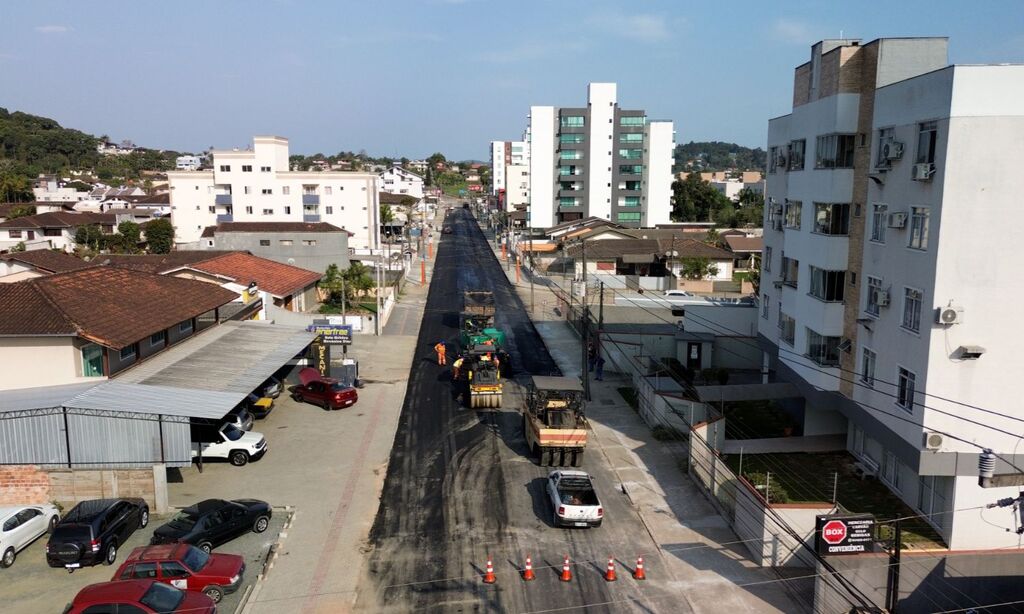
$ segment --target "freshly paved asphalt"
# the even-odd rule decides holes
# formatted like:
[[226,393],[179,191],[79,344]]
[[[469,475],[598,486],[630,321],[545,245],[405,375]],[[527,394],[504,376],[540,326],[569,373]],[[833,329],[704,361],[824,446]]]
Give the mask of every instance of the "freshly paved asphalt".
[[[542,489],[547,470],[534,464],[527,454],[518,407],[523,395],[521,383],[528,374],[558,374],[557,368],[469,212],[455,209],[447,221],[455,233],[442,237],[380,503],[369,541],[371,552],[358,591],[356,608],[363,611],[526,612],[548,611],[625,612],[688,611],[686,604],[673,599],[665,584],[653,579],[641,584],[631,579],[628,570],[637,555],[657,548],[600,453],[587,454],[582,467],[593,475],[607,515],[603,527],[589,530],[556,529],[549,524],[552,512]],[[498,326],[507,333],[513,369],[501,411],[476,411],[463,408],[454,399],[448,367],[437,367],[432,347],[441,339],[455,349],[463,290],[488,289],[495,293]],[[517,575],[527,553],[531,555],[538,579],[526,584]],[[570,584],[558,581],[563,554],[572,557],[574,578]],[[619,581],[608,584],[602,576],[609,556],[616,558]],[[488,556],[494,561],[497,584],[484,584],[481,578]]]

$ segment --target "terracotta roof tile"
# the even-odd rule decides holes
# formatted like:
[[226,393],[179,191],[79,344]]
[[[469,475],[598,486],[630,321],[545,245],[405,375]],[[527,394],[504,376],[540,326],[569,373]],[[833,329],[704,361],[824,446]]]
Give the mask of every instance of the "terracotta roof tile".
[[61,227],[73,227],[92,224],[116,225],[116,216],[112,213],[68,212],[62,211],[60,212],[50,212],[21,217],[0,223],[0,228],[25,229],[31,229]]
[[763,237],[754,237],[730,235],[723,238],[730,249],[735,252],[761,252],[763,248]]
[[98,264],[108,264],[114,266],[153,273],[161,273],[206,260],[212,259],[226,254],[235,253],[230,250],[183,250],[162,254],[123,255],[105,255],[99,256],[94,260]]
[[[215,232],[348,232],[341,228],[325,222],[222,222],[213,227]],[[354,233],[349,232],[350,236]]]
[[64,252],[55,250],[43,249],[11,253],[0,255],[0,260],[19,262],[36,268],[49,273],[58,273],[86,268],[95,265]]
[[233,278],[238,283],[244,285],[255,280],[260,288],[276,296],[283,297],[302,290],[319,281],[323,274],[252,255],[246,252],[234,252],[187,266],[192,269]]

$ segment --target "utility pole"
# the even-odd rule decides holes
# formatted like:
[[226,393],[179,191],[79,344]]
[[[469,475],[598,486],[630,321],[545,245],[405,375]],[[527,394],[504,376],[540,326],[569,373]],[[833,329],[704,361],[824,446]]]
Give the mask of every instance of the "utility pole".
[[890,554],[889,571],[888,576],[887,608],[890,613],[896,614],[899,597],[900,555],[901,551],[901,527],[899,517],[894,522],[894,539],[892,551]]
[[535,304],[534,281],[533,277],[534,273],[534,266],[533,237],[532,216],[531,205],[528,201],[527,206],[527,219],[529,231],[529,257],[528,261],[530,270],[529,272],[530,278],[530,313],[532,317],[535,313],[534,308]]
[[600,335],[603,330],[604,318],[603,314],[604,292],[604,283],[603,280],[600,284],[599,305],[598,325],[598,329],[599,341],[600,339]]
[[582,279],[581,312],[582,363],[584,396],[587,401],[591,401],[588,350],[590,341],[589,336],[589,308],[587,300],[587,287],[586,283],[587,267],[585,249],[585,240],[581,238]]

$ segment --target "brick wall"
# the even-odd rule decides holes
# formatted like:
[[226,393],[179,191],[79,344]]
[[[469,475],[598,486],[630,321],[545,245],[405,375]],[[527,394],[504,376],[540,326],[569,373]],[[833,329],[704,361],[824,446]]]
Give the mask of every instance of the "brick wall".
[[793,108],[806,104],[810,101],[811,65],[809,62],[795,68],[793,98]]
[[17,465],[0,467],[0,505],[9,505],[32,504],[49,502],[51,485],[48,473],[38,467],[29,465]]
[[152,469],[110,470],[77,470],[65,469],[45,470],[32,465],[0,466],[0,505],[36,504],[57,501],[67,508],[83,500],[116,497],[140,497],[146,500],[152,509],[156,509],[154,473]]

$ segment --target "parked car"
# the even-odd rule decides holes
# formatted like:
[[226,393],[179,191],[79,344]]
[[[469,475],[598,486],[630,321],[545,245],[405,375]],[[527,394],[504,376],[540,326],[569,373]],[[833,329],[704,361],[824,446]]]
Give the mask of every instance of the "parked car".
[[307,367],[301,370],[299,374],[301,385],[295,387],[292,391],[293,398],[300,403],[308,401],[313,404],[321,406],[325,409],[337,410],[354,405],[358,400],[358,393],[354,387],[346,386],[336,379],[321,376],[316,369]]
[[47,504],[0,507],[0,567],[9,568],[15,561],[17,553],[29,545],[44,533],[51,532],[59,521],[59,511],[55,506]]
[[236,592],[241,585],[245,569],[244,557],[232,554],[210,554],[188,544],[170,544],[140,547],[133,550],[114,575],[111,580],[144,580],[155,579],[183,590],[203,593],[216,603],[220,602],[224,595]]
[[570,470],[555,470],[550,472],[547,482],[547,492],[553,507],[553,524],[557,527],[567,526],[572,527],[598,527],[602,524],[604,512],[593,486],[591,476],[582,471]]
[[[270,413],[274,406],[274,398],[267,396],[259,396],[255,393],[250,393],[228,416],[237,416],[243,412],[257,419],[263,419]],[[235,418],[232,422],[241,428],[241,426]]]
[[251,530],[256,533],[262,533],[268,528],[272,513],[271,506],[266,502],[253,499],[226,500],[208,499],[183,509],[168,522],[155,530],[150,544],[184,543],[194,545],[206,552]]
[[65,609],[64,614],[122,613],[137,614],[216,614],[216,604],[204,594],[182,590],[155,580],[125,580],[92,584],[82,589]]
[[46,547],[46,559],[50,567],[64,567],[71,571],[84,566],[91,566],[101,563],[111,565],[116,559],[118,547],[126,542],[137,529],[147,526],[149,519],[149,508],[144,500],[136,498],[88,500],[81,502],[71,509],[53,530]]
[[675,289],[673,290],[667,290],[663,293],[665,297],[692,298],[697,296],[691,292],[683,290]]
[[253,392],[256,396],[274,399],[278,398],[283,390],[284,386],[279,378],[272,376],[261,384],[262,385]]
[[255,419],[252,413],[247,410],[247,401],[243,401],[226,415],[225,419],[228,424],[232,424],[240,429],[244,431],[251,431],[253,427]]

